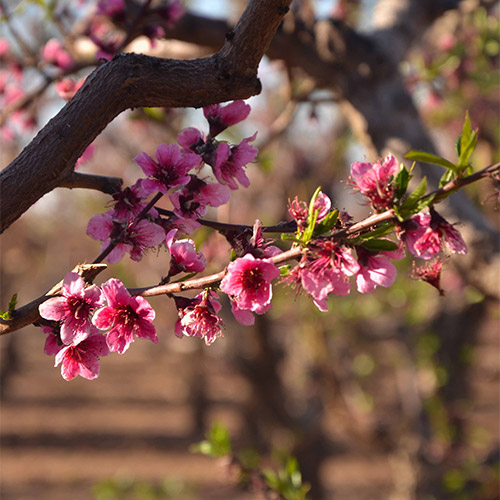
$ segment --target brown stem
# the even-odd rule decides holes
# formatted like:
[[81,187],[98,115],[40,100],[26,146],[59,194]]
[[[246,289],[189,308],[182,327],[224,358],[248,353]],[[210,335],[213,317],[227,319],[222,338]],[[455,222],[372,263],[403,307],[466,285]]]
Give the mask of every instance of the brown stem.
[[60,187],[69,188],[69,189],[80,188],[97,190],[107,194],[111,194],[120,191],[123,181],[121,178],[76,172],[72,172],[69,176],[60,183]]

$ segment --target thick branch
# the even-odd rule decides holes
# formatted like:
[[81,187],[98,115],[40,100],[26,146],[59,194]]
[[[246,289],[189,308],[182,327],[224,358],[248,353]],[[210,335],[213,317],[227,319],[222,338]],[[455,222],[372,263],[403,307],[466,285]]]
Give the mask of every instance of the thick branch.
[[186,61],[170,60],[135,54],[120,54],[94,71],[76,95],[40,132],[12,163],[0,173],[0,228],[2,232],[34,203],[45,194],[61,184],[71,172],[77,159],[95,138],[115,117],[126,109],[143,106],[154,107],[197,107],[234,99],[245,99],[260,92],[261,86],[257,76],[257,67],[291,1],[287,0],[252,0],[244,12],[233,33],[229,36],[220,52],[208,58]]

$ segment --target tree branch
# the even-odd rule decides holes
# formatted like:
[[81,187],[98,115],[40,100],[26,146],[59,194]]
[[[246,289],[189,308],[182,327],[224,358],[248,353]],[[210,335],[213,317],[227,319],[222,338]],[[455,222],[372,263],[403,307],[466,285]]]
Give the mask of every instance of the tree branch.
[[73,171],[67,178],[62,180],[58,187],[70,188],[68,189],[80,188],[97,190],[107,194],[112,194],[120,191],[123,181],[121,178],[91,174],[87,174]]

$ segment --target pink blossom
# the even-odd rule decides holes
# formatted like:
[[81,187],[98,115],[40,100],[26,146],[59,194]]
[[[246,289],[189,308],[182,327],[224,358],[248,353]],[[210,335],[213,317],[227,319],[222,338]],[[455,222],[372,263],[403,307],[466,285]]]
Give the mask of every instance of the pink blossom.
[[249,105],[240,100],[239,101],[235,101],[224,106],[217,104],[210,105],[203,108],[204,115],[209,123],[209,133],[212,138],[216,136],[228,127],[237,123],[245,119],[249,114],[251,109]]
[[443,262],[436,258],[434,261],[428,262],[422,267],[418,267],[414,261],[413,264],[411,278],[424,281],[428,283],[439,291],[440,295],[444,295],[444,292],[441,288],[440,284],[440,280]]
[[[238,304],[235,299],[230,298],[231,308],[234,316],[237,321],[241,324],[245,326],[252,326],[255,322],[255,318],[253,313],[247,310],[241,309],[239,308]],[[270,303],[268,308],[272,307]]]
[[143,297],[131,295],[119,279],[111,279],[102,285],[102,290],[109,304],[96,311],[93,317],[93,322],[96,327],[102,330],[108,329],[106,341],[111,352],[116,352],[123,354],[135,340],[135,336],[148,339],[157,344],[158,340],[155,328],[152,323],[155,317],[155,312],[149,304]]
[[388,155],[384,160],[382,164],[380,159],[376,163],[362,162],[356,162],[352,164],[351,171],[351,176],[353,180],[353,186],[364,195],[369,198],[374,209],[378,211],[385,210],[391,207],[394,197],[395,186],[394,179],[398,173],[399,169],[398,163],[392,155]]
[[62,322],[61,329],[61,339],[64,344],[78,343],[81,339],[85,338],[89,332],[91,327],[90,314],[95,308],[100,306],[104,303],[104,299],[98,287],[94,285],[87,287],[83,279],[77,273],[69,272],[64,279],[61,291],[62,297],[54,297],[47,300],[39,306],[39,311],[41,316],[46,319]]
[[73,59],[63,47],[60,41],[54,38],[48,41],[42,49],[42,56],[45,62],[49,64],[53,64],[61,69],[66,70],[72,67],[74,63]]
[[[127,187],[112,195],[114,201],[113,216],[116,219],[122,219],[131,220],[137,216],[145,208],[147,204],[144,200],[148,195],[142,187],[142,180],[138,180],[134,185]],[[157,212],[153,207],[148,213],[155,217],[157,216]]]
[[217,338],[222,336],[221,325],[222,321],[217,315],[221,308],[221,304],[217,301],[218,295],[214,292],[203,291],[193,299],[189,299],[182,297],[175,297],[179,318],[176,323],[174,331],[177,337],[188,336],[203,338],[208,346],[212,344]]
[[130,252],[131,259],[135,261],[140,261],[146,249],[157,245],[164,241],[165,235],[164,229],[160,226],[145,219],[135,222],[121,221],[114,218],[113,209],[103,214],[99,214],[92,217],[87,227],[87,234],[97,240],[104,241],[101,250],[104,251],[109,245],[112,239],[120,241],[107,257],[108,262],[115,263],[121,260],[125,253]]
[[184,129],[179,133],[177,140],[180,146],[182,146],[184,151],[188,151],[197,152],[197,149],[205,144],[205,138],[201,131],[192,127]]
[[79,89],[80,89],[85,81],[85,77],[81,79],[76,82],[71,78],[65,78],[55,83],[55,87],[57,92],[60,97],[67,101],[71,100]]
[[176,234],[178,230],[173,228],[166,236],[166,243],[171,255],[171,259],[169,275],[172,276],[180,272],[200,272],[204,270],[206,266],[206,260],[202,253],[197,253],[194,241],[190,239],[174,240]]
[[178,217],[186,219],[196,219],[202,217],[206,212],[207,205],[214,207],[227,203],[230,197],[230,193],[226,186],[216,183],[208,183],[192,175],[191,180],[188,185],[177,191],[168,195],[174,207],[174,212]]
[[55,363],[56,368],[62,362],[61,373],[64,379],[68,381],[73,379],[79,375],[85,379],[92,380],[98,377],[100,369],[99,360],[99,356],[106,356],[109,352],[104,336],[97,331],[93,326],[88,334],[78,342],[65,346],[56,354]]
[[230,148],[228,144],[223,142],[219,144],[214,156],[214,163],[212,166],[214,174],[217,180],[222,184],[228,185],[230,189],[236,190],[238,187],[236,180],[244,187],[248,187],[250,182],[242,167],[253,160],[257,154],[258,149],[249,145],[249,141],[255,140],[256,134],[253,136],[245,139],[237,146]]
[[432,208],[430,214],[418,213],[403,223],[403,230],[402,237],[410,253],[415,256],[428,260],[438,255],[442,247],[443,242],[451,253],[467,254],[467,247],[459,232]]
[[267,311],[270,307],[272,295],[272,290],[271,281],[279,277],[280,273],[279,269],[270,261],[266,259],[257,259],[250,254],[246,254],[243,258],[238,258],[229,264],[227,273],[221,282],[220,287],[222,291],[231,296],[237,303],[239,309],[249,310],[261,314]]
[[176,145],[168,145],[163,143],[158,148],[156,152],[157,163],[145,153],[140,154],[134,158],[145,174],[150,178],[143,181],[142,185],[146,192],[150,193],[159,191],[165,194],[169,188],[185,185],[190,181],[190,177],[186,174],[189,170],[199,164],[201,160],[200,156],[193,153],[186,153],[182,156],[180,148]]
[[[288,203],[288,209],[289,213],[297,223],[298,228],[302,230],[306,228],[308,224],[309,207],[305,202],[299,201],[297,197]],[[330,199],[327,195],[320,191],[314,202],[313,207],[314,211],[319,211],[315,222],[322,222],[330,211],[332,204]]]
[[397,276],[397,272],[395,267],[392,263],[389,258],[398,259],[403,258],[404,254],[403,248],[390,252],[372,252],[367,250],[362,247],[357,247],[358,261],[360,268],[357,274],[356,279],[357,288],[360,293],[368,293],[372,291],[378,286],[389,287],[393,285]]
[[60,327],[52,328],[47,326],[41,325],[42,332],[48,335],[45,342],[44,350],[45,354],[50,355],[54,355],[58,353],[64,346],[60,338]]
[[309,246],[309,252],[305,254],[298,266],[296,266],[285,280],[298,288],[302,288],[311,295],[316,306],[322,311],[328,311],[326,300],[331,292],[337,295],[347,295],[350,291],[349,277],[357,274],[360,267],[347,248],[343,247],[328,239],[319,239],[312,242]]

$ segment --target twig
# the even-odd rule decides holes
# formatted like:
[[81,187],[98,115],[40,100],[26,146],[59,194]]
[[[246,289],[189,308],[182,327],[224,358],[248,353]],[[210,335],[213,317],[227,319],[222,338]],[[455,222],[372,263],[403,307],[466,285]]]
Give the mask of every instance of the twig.
[[66,179],[61,182],[60,187],[63,187],[71,189],[76,188],[80,188],[97,190],[107,194],[112,194],[120,190],[123,183],[122,178],[76,172],[72,172]]

